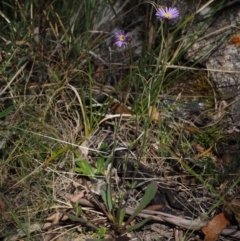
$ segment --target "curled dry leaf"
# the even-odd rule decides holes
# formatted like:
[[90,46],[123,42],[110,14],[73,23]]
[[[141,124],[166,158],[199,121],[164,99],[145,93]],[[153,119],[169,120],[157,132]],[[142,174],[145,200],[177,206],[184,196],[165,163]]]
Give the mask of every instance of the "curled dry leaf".
[[237,46],[240,46],[240,34],[237,34],[235,35],[230,38],[230,42]]
[[125,105],[121,103],[119,103],[115,101],[114,100],[110,107],[111,111],[116,114],[131,114],[131,112],[129,108]]
[[160,119],[160,115],[156,107],[152,106],[150,106],[149,109],[149,115],[150,119],[155,123],[153,124],[157,124],[158,123]]
[[203,147],[197,143],[195,143],[197,142],[193,143],[193,145],[192,145],[195,150],[200,153],[203,153],[205,151],[204,147]]
[[218,239],[218,237],[224,228],[230,224],[230,217],[224,213],[221,213],[217,215],[202,228],[202,231],[205,235],[204,241],[214,241]]
[[217,158],[211,151],[213,147],[213,145],[211,145],[208,149],[204,150],[206,149],[200,151],[200,147],[202,146],[198,146],[198,152],[199,150],[200,154],[194,156],[193,159],[196,159],[194,160],[198,159],[203,156],[207,156],[209,157],[216,162],[217,162]]

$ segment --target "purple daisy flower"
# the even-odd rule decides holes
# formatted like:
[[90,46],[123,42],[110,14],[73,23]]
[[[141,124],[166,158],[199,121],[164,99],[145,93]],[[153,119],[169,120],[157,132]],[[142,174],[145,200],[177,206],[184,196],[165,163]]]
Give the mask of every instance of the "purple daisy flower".
[[169,19],[173,19],[178,17],[179,15],[179,10],[178,12],[177,8],[173,7],[175,8],[170,8],[172,7],[168,8],[167,7],[165,8],[159,8],[156,13],[157,18],[161,19],[159,20]]
[[124,34],[126,33],[122,30],[118,30],[115,34],[115,44],[119,47],[124,47],[130,42],[131,38],[130,34],[128,33]]

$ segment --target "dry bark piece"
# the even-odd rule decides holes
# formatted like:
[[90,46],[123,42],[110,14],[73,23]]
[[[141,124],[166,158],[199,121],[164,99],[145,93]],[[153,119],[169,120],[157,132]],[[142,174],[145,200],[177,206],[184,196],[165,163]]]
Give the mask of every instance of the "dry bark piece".
[[224,228],[230,224],[230,221],[228,215],[223,214],[225,213],[221,213],[217,215],[202,228],[202,231],[205,235],[204,241],[214,241],[218,239],[218,237]]

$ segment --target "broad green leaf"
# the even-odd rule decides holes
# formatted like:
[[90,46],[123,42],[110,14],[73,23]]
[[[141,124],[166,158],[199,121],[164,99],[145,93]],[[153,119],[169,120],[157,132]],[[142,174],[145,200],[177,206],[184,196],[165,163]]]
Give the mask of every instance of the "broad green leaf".
[[126,208],[125,207],[120,210],[119,219],[119,224],[120,226],[123,222],[126,212]]
[[113,205],[112,197],[111,192],[111,186],[107,184],[106,184],[102,186],[101,189],[101,196],[103,200],[105,205],[110,212],[112,211]]
[[145,219],[131,227],[127,228],[125,232],[127,233],[142,227],[142,226],[150,220],[153,218],[149,217]]
[[103,238],[105,236],[106,232],[106,227],[101,226],[98,230],[98,234],[100,238]]
[[157,191],[157,184],[152,182],[147,186],[147,188],[143,197],[140,203],[137,207],[133,214],[130,216],[125,225],[125,227],[127,223],[128,224],[132,221],[134,217],[138,215],[138,213],[142,210],[148,205],[155,195]]
[[107,184],[105,184],[101,186],[101,191],[100,189],[101,196],[106,207],[108,208],[107,201]]
[[100,151],[105,151],[107,149],[108,145],[108,143],[107,142],[103,142],[100,147]]
[[104,159],[105,158],[101,157],[97,159],[97,167],[96,174],[102,174],[104,170]]
[[78,172],[86,175],[90,177],[94,177],[94,170],[90,164],[85,160],[78,160],[80,161],[76,161],[76,165],[80,166],[79,167],[75,167],[74,170],[76,172]]
[[79,217],[80,216],[82,212],[82,207],[77,203],[79,202],[74,202],[70,201],[71,204],[75,211],[77,217]]
[[107,199],[109,210],[110,211],[112,211],[113,207],[112,194],[112,190],[110,185],[107,185]]
[[79,205],[77,205],[76,210],[76,215],[78,218],[81,214],[82,212],[82,207]]

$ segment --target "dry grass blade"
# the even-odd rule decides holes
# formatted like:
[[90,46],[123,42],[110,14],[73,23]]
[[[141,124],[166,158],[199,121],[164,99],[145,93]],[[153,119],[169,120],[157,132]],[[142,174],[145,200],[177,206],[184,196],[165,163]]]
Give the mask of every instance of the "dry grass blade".
[[0,96],[2,96],[5,92],[11,85],[13,82],[20,74],[25,68],[28,63],[27,61],[25,64],[23,64],[12,78],[3,89],[0,93]]

